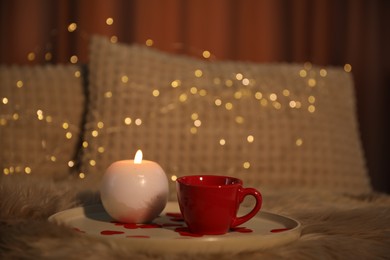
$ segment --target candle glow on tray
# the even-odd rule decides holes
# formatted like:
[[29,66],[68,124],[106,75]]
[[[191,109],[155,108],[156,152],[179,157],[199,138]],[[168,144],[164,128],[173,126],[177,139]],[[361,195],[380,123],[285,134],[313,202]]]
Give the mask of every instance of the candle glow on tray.
[[100,194],[103,206],[109,215],[114,219],[120,222],[127,223],[146,223],[151,221],[159,215],[166,205],[168,196],[168,181],[165,173],[159,164],[155,162],[147,160],[143,160],[142,150],[138,150],[133,160],[123,160],[112,163],[107,169],[103,177],[100,190]]

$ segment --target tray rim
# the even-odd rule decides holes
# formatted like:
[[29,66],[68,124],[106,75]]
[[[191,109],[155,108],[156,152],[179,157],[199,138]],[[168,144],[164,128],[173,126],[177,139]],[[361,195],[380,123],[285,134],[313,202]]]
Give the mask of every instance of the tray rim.
[[[124,243],[128,246],[137,251],[142,251],[146,250],[158,253],[219,253],[217,252],[234,253],[262,250],[287,244],[299,239],[302,230],[302,226],[300,222],[290,217],[262,210],[253,218],[262,218],[267,220],[276,221],[285,225],[286,221],[294,225],[291,229],[281,232],[266,234],[247,233],[239,238],[239,243],[237,243],[237,237],[232,236],[210,235],[199,237],[184,237],[177,239],[158,237],[153,237],[146,239],[105,236],[100,236],[92,234],[86,234],[92,237],[111,240],[120,243]],[[71,227],[68,223],[74,218],[78,218],[85,215],[88,210],[88,214],[105,212],[104,208],[101,204],[85,205],[61,211],[49,216],[48,221]],[[169,201],[164,209],[162,213],[171,211],[170,209],[178,210],[178,206],[177,202]],[[267,238],[272,238],[273,243],[267,242]]]

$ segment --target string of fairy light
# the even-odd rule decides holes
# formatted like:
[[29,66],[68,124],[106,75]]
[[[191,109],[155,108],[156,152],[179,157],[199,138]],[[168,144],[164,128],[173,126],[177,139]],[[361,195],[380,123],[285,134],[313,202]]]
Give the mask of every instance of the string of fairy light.
[[[276,109],[281,109],[281,104],[279,101],[279,95],[286,97],[290,96],[290,90],[285,89],[280,93],[273,93],[265,94],[258,91],[253,94],[255,99],[264,107],[270,104]],[[311,88],[316,87],[317,83],[316,79],[308,75],[313,65],[309,62],[305,62],[302,68],[298,73],[300,78],[306,78],[307,85]],[[28,165],[23,167],[19,165],[13,165],[3,168],[3,174],[7,175],[19,172],[23,172],[30,175],[33,171],[33,167]],[[190,115],[193,122],[193,126],[190,130],[191,134],[196,134],[202,122],[199,118],[199,114],[195,112]],[[0,120],[0,127],[7,127],[7,120],[21,120],[18,114],[13,113],[12,115],[1,115]],[[57,123],[62,128],[66,131],[65,138],[70,139],[79,134],[77,130],[73,134],[68,122]],[[310,113],[315,113],[316,109],[316,97],[310,94],[307,98],[308,105],[306,110]],[[65,27],[69,34],[78,31],[82,31],[81,36],[89,35],[81,30],[76,22],[71,22]],[[38,108],[35,116],[38,120],[47,122],[49,125],[53,120],[50,115],[44,116],[44,112]],[[222,106],[227,110],[231,110],[233,105],[231,102],[223,103],[220,98],[216,98],[213,102],[217,108]],[[242,73],[235,73],[235,80],[240,81],[244,87],[250,84],[250,79],[246,78]],[[123,120],[125,125],[129,125],[133,123],[138,126],[142,124],[142,119],[138,118],[134,119],[126,116]],[[287,105],[292,109],[302,109],[302,102],[298,100],[290,100]],[[208,50],[202,50],[196,52],[205,59],[209,59],[216,57]],[[206,92],[202,89],[191,88],[189,93],[205,96]],[[37,58],[38,52],[32,51],[27,54],[27,61],[33,61]],[[43,53],[45,61],[50,62],[53,58],[53,53],[47,50]],[[69,58],[69,63],[74,64],[79,64],[79,59],[77,54],[72,54]],[[91,135],[95,137],[98,135],[98,131],[104,127],[104,122],[98,122],[97,129],[92,131]],[[9,105],[9,97],[2,95],[0,105],[4,106]],[[155,43],[153,39],[149,38],[143,43],[148,47],[154,47]],[[114,17],[108,17],[104,20],[107,26],[112,26],[114,23]],[[303,145],[304,141],[302,137],[297,137],[294,144],[299,147]],[[120,39],[115,34],[109,37],[111,43],[118,43]],[[197,68],[194,72],[194,77],[202,77],[203,71]],[[18,79],[15,83],[15,87],[22,88],[24,83],[22,79]],[[326,78],[328,71],[324,68],[319,70],[319,75]],[[234,99],[240,99],[243,94],[240,90],[234,93]],[[157,98],[160,94],[160,90],[154,88],[151,94]],[[351,72],[352,66],[348,63],[344,65],[344,71]],[[187,94],[179,95],[179,101],[184,102],[188,98]],[[248,134],[247,139],[248,144],[254,142],[255,137]],[[71,159],[67,164],[69,168],[73,168],[77,163]],[[176,80],[171,83],[172,88],[177,88],[181,82]],[[47,155],[47,160],[56,162],[56,156],[52,155]],[[217,142],[223,147],[226,143],[226,139],[222,138]],[[250,162],[245,161],[242,166],[246,169],[250,167]],[[223,83],[228,87],[232,85],[232,80],[227,80]],[[243,117],[236,117],[235,119],[238,124],[243,122]],[[81,77],[81,72],[76,70],[74,76],[78,78]],[[98,153],[104,153],[104,147],[98,146]],[[126,76],[122,76],[121,81],[126,84],[128,80]],[[88,143],[83,140],[82,145],[83,149],[88,147]],[[79,172],[79,178],[84,179],[86,174]],[[107,92],[104,97],[110,98],[112,93]],[[89,165],[93,166],[97,163],[91,160]],[[172,181],[176,181],[176,175],[171,176]],[[49,43],[44,46],[51,46]],[[19,104],[12,104],[16,106]]]

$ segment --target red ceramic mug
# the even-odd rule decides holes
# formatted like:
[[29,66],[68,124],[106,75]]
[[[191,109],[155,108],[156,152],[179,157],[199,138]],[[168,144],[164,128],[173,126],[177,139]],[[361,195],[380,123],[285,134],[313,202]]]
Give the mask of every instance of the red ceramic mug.
[[[199,234],[212,235],[223,234],[227,233],[230,229],[242,224],[254,217],[261,207],[262,203],[262,197],[260,192],[253,188],[244,188],[241,180],[237,178],[227,176],[205,175],[197,175],[193,176],[186,176],[178,178],[176,184],[178,200],[181,212],[190,232]],[[249,195],[255,197],[256,203],[253,209],[247,214],[243,216],[237,217],[238,209],[244,198]]]

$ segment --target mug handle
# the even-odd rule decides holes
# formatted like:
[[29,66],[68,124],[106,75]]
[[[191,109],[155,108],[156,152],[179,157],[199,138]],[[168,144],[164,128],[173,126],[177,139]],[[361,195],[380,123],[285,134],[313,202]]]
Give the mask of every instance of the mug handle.
[[253,196],[256,200],[256,203],[253,209],[247,214],[243,216],[239,217],[236,216],[233,220],[231,226],[232,228],[242,224],[246,222],[256,215],[259,210],[261,209],[262,203],[262,196],[260,192],[253,188],[242,188],[242,187],[238,189],[239,203],[241,204],[245,197],[249,195]]

